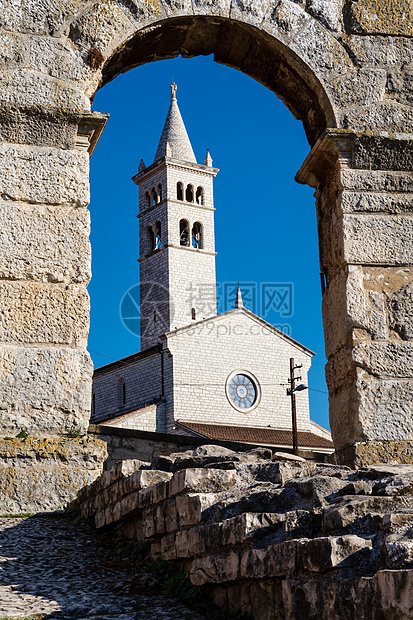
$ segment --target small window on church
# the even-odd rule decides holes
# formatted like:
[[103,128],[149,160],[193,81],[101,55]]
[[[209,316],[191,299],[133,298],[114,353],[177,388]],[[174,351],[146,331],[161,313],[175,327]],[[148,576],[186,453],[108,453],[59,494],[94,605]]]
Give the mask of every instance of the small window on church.
[[94,391],[92,392],[91,411],[91,416],[92,420],[95,416],[96,414],[96,395]]
[[186,202],[193,202],[194,200],[194,192],[193,187],[192,185],[188,185],[186,191]]
[[161,248],[162,244],[161,237],[161,223],[158,221],[157,220],[155,227],[155,245],[156,249],[157,249]]
[[192,320],[195,320],[196,318],[196,312],[195,308],[192,308],[191,315],[192,313]]
[[146,205],[148,208],[151,207],[151,198],[149,192],[146,192]]
[[152,195],[152,206],[155,206],[157,204],[158,200],[158,197],[155,188],[153,188],[151,193]]
[[202,249],[202,226],[199,222],[195,222],[193,226],[192,231],[192,247],[196,249]]
[[149,226],[148,231],[148,241],[147,239],[148,246],[148,253],[152,252],[155,248],[155,239],[154,232],[151,226]]
[[158,190],[158,196],[159,202],[162,202],[162,186],[160,182],[158,185],[157,192]]
[[189,247],[189,225],[187,221],[185,220],[181,220],[180,223],[180,245],[183,246]]
[[202,187],[198,187],[196,193],[196,203],[200,205],[203,205],[203,189]]
[[182,182],[178,182],[177,185],[177,200],[183,201],[184,197],[184,191],[183,184]]
[[123,407],[126,403],[126,384],[124,379],[120,378],[118,381],[117,388],[117,401],[118,407]]

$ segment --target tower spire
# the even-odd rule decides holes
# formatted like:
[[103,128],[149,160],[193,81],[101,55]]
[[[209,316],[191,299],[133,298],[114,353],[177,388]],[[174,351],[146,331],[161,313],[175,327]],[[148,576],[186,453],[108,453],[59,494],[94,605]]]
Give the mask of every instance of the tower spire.
[[239,287],[239,283],[238,282],[237,294],[236,296],[235,309],[242,308],[244,307],[241,290]]
[[[176,94],[177,86],[173,81],[171,87],[171,97],[170,106],[154,160],[154,164],[166,156],[196,164],[196,159],[178,106]],[[170,147],[167,149],[167,144]]]

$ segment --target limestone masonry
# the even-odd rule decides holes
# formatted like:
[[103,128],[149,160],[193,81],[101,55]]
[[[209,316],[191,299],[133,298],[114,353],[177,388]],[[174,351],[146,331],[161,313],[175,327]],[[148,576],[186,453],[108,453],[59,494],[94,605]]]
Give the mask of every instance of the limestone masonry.
[[0,15],[0,268],[2,302],[0,366],[1,430],[6,437],[24,426],[34,435],[62,436],[74,426],[86,429],[89,421],[92,368],[86,346],[89,312],[85,291],[90,274],[90,250],[88,240],[89,158],[108,117],[90,110],[95,91],[120,73],[138,65],[164,58],[213,53],[216,61],[239,69],[273,90],[304,125],[311,150],[296,179],[315,188],[320,250],[320,265],[326,287],[323,306],[332,435],[339,457],[355,464],[368,453],[368,442],[381,443],[381,459],[392,460],[396,454],[411,454],[413,430],[412,295],[413,92],[412,8],[408,0],[296,0],[201,0],[172,2],[165,0],[98,1],[82,0],[28,0],[21,2],[4,1]]
[[124,535],[147,545],[151,557],[173,562],[176,570],[187,570],[192,583],[204,590],[218,606],[256,620],[286,619],[305,620],[409,620],[413,615],[413,467],[409,465],[376,465],[352,471],[347,467],[318,463],[260,448],[244,453],[235,452],[218,446],[203,446],[191,451],[159,457],[150,464],[135,460],[119,463],[78,494],[78,502],[83,515],[94,519],[97,528],[113,532],[121,527]]

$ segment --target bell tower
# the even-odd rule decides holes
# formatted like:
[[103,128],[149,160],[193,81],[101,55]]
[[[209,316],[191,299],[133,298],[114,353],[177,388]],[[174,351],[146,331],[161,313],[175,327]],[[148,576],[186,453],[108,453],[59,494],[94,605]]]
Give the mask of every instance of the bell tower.
[[170,106],[153,163],[147,168],[141,159],[138,174],[132,178],[139,187],[139,235],[141,350],[157,345],[160,335],[199,320],[217,315],[216,288],[213,181],[218,172],[212,165],[212,159],[208,151],[203,165],[197,163],[178,105],[176,96],[177,86],[173,83],[171,87],[171,97]]

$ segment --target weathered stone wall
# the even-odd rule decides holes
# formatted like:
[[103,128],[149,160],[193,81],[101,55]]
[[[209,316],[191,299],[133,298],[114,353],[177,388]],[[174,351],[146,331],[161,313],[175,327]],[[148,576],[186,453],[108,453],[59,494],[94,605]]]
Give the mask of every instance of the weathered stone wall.
[[128,68],[159,59],[213,53],[216,61],[241,70],[272,89],[303,122],[313,152],[298,177],[317,188],[321,267],[328,285],[323,305],[327,347],[332,433],[337,446],[342,451],[365,440],[405,441],[412,437],[411,296],[412,95],[413,59],[411,5],[407,0],[335,0],[197,1],[135,0],[126,3],[115,0],[55,0],[15,2],[5,2],[0,18],[0,209],[7,232],[0,235],[2,309],[0,356],[2,362],[0,399],[2,430],[25,424],[35,433],[63,433],[73,424],[87,428],[92,368],[85,350],[88,321],[86,287],[90,271],[88,232],[88,152],[92,151],[106,118],[89,112],[95,90]]
[[135,460],[120,462],[92,484],[79,492],[78,500],[83,516],[93,518],[98,529],[123,523],[123,535],[148,544],[151,558],[173,562],[177,570],[188,570],[192,583],[206,590],[217,605],[236,613],[243,611],[256,620],[284,619],[359,620],[407,619],[412,617],[413,605],[411,594],[413,567],[413,467],[409,465],[377,465],[351,472],[350,468],[317,463],[260,448],[240,454],[218,446],[204,446],[194,450],[155,459],[151,465]]
[[106,445],[102,440],[85,438],[77,439],[36,439],[28,437],[24,439],[8,438],[0,440],[0,498],[1,514],[30,513],[61,509],[76,497],[78,490],[94,481],[102,473],[102,464],[107,455]]

